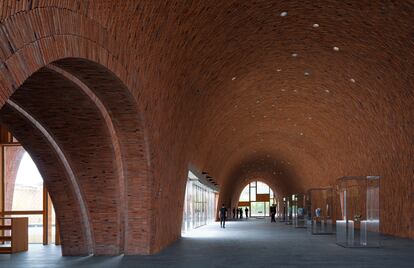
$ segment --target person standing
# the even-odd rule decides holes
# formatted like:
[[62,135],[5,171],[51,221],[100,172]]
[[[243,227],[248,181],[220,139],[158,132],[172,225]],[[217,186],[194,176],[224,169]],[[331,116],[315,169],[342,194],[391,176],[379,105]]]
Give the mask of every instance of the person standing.
[[276,206],[273,204],[270,208],[271,218],[271,222],[276,222],[275,216],[276,214]]
[[246,220],[248,218],[248,214],[249,210],[246,206],[245,211]]
[[241,208],[239,208],[239,211],[240,219],[244,218],[243,217],[243,209]]
[[220,224],[221,228],[225,228],[225,223],[227,215],[227,207],[226,209],[223,203],[222,206],[220,210]]
[[234,207],[232,211],[233,215],[233,219],[235,219],[236,215],[236,210]]

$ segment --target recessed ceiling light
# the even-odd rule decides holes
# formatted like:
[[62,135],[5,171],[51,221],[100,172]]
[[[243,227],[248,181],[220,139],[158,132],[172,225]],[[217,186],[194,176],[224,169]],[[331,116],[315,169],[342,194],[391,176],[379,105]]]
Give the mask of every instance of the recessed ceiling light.
[[309,76],[311,74],[307,71],[305,71],[304,74],[305,76]]
[[281,89],[282,92],[286,91],[286,89]]
[[257,104],[260,103],[260,100],[257,100],[256,102]]
[[233,77],[232,80],[233,81],[237,78],[235,77]]
[[300,135],[303,136],[303,133],[301,131]]
[[295,89],[292,91],[297,92],[297,90]]
[[325,91],[326,93],[330,93],[330,92],[327,88]]
[[277,72],[280,72],[281,70],[282,69],[277,69]]
[[335,51],[339,51],[339,48],[335,46],[336,47],[333,47],[334,52]]
[[316,23],[314,24],[313,25],[314,28],[318,28],[319,26],[320,25]]
[[292,53],[291,56],[293,57],[297,57],[298,55],[298,53]]
[[288,13],[285,11],[284,11],[280,13],[280,16],[283,17],[287,16]]
[[352,78],[349,80],[353,83],[357,82],[356,81],[356,80]]

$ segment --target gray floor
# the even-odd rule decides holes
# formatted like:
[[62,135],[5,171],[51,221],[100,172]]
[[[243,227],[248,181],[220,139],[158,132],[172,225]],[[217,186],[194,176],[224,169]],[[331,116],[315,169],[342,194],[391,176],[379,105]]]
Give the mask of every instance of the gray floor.
[[0,255],[0,267],[122,267],[242,267],[396,267],[414,267],[414,240],[400,239],[392,237],[382,237],[382,248],[360,249],[349,249],[335,245],[335,236],[312,236],[307,234],[305,229],[298,229],[279,223],[274,224],[263,220],[251,220],[241,222],[228,222],[226,229],[221,229],[217,223],[197,229],[158,254],[150,256],[83,257],[60,257],[60,247],[52,246],[31,245],[29,252],[10,255]]

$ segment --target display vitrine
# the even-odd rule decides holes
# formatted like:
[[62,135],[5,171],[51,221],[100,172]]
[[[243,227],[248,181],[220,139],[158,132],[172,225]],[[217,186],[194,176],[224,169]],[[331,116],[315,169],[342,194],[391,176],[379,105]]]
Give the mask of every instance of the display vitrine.
[[293,223],[293,207],[292,196],[287,196],[289,197],[285,197],[286,201],[286,212],[285,223],[288,225],[292,225]]
[[283,199],[278,199],[278,205],[277,220],[280,222],[284,222],[286,221],[287,213],[287,206],[286,197],[281,198]]
[[337,244],[346,247],[380,247],[380,241],[379,233],[380,221],[379,202],[380,176],[367,176],[365,177],[343,177],[337,180],[338,191],[340,199],[341,213],[342,215],[341,220],[336,221]]
[[334,207],[334,189],[331,187],[325,187],[321,188],[312,188],[307,191],[306,200],[306,208],[307,206],[306,215],[307,226],[309,233],[315,235],[330,234],[334,234],[333,228],[333,224],[332,215]]
[[306,202],[305,194],[294,194],[296,195],[292,195],[292,213],[293,223],[296,228],[306,228],[306,223],[305,219],[306,211],[306,205],[305,200]]

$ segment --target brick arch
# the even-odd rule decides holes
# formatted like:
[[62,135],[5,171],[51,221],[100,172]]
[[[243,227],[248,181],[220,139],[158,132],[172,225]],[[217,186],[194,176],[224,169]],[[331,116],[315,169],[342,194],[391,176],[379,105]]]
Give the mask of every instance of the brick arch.
[[[112,143],[116,165],[114,172],[123,179],[117,182],[117,187],[125,189],[118,193],[123,205],[118,205],[118,223],[114,235],[117,245],[105,244],[104,240],[113,240],[102,233],[101,242],[95,244],[98,237],[95,232],[88,247],[86,231],[81,234],[72,230],[79,239],[78,245],[72,245],[70,239],[63,239],[63,255],[93,254],[146,254],[150,252],[153,239],[149,231],[152,219],[148,212],[151,205],[150,198],[152,184],[148,141],[145,137],[142,115],[136,103],[137,95],[133,96],[138,90],[130,91],[129,88],[138,88],[136,76],[131,76],[109,51],[108,44],[109,36],[106,30],[94,21],[69,10],[54,8],[43,8],[36,11],[22,12],[6,19],[2,24],[4,28],[0,35],[1,43],[10,45],[0,48],[0,58],[4,68],[0,68],[0,103],[4,104],[11,95],[35,74],[46,72],[58,73],[73,84],[80,82],[96,96],[88,96],[97,108],[96,117],[100,114],[108,131],[106,140]],[[3,116],[3,122],[7,125],[6,121],[13,122],[21,118],[9,104],[3,108],[4,113],[10,113],[9,117]],[[19,138],[29,151],[35,151],[39,148],[29,148],[34,138],[24,142],[28,132],[20,133],[14,129],[13,133]],[[20,22],[27,26],[27,35],[21,37],[13,36],[12,28],[17,26]],[[70,20],[71,24],[52,24],[53,16],[58,17],[62,21]],[[48,157],[31,153],[37,165]],[[112,79],[106,86],[102,83],[96,83],[97,78],[105,82]],[[24,129],[29,129],[30,122],[19,125]],[[37,140],[44,139],[43,146],[48,142],[38,133]],[[67,215],[78,215],[82,209],[78,208],[78,211]],[[109,83],[116,83],[111,89],[107,91]],[[102,114],[101,104],[107,113]],[[66,200],[76,200],[72,192],[72,197]],[[62,174],[62,170],[53,172]],[[94,35],[87,34],[93,30]],[[48,172],[43,171],[47,178]],[[124,113],[125,108],[130,111]]]

